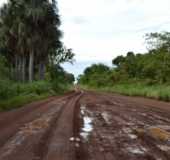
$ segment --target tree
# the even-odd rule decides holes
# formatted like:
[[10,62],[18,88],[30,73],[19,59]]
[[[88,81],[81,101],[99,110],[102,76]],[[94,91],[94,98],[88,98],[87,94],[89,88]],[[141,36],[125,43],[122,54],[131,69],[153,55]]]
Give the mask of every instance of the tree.
[[166,51],[170,52],[170,32],[163,32],[159,33],[155,32],[156,33],[152,33],[146,34],[146,40],[148,47],[149,50],[155,50],[164,49],[164,51]]
[[126,59],[122,56],[120,56],[116,57],[116,58],[112,60],[112,64],[118,66],[119,67],[125,60]]
[[92,65],[91,66],[86,68],[83,75],[79,76],[78,79],[78,83],[81,84],[89,85],[95,87],[99,87],[104,86],[110,84],[111,80],[110,74],[111,76],[111,71],[109,67],[103,64],[94,64]]
[[54,63],[59,64],[66,62],[73,63],[74,59],[73,61],[73,58],[75,55],[72,50],[73,49],[67,49],[67,48],[63,46],[63,47],[57,49],[57,53],[56,51],[55,55],[52,56],[52,60]]
[[[39,78],[44,80],[45,68],[49,63],[49,58],[57,56],[59,48],[62,48],[62,44],[60,40],[62,34],[59,28],[61,22],[55,0],[50,1],[48,0],[9,0],[8,3],[3,6],[0,10],[0,19],[1,17],[0,26],[0,32],[1,30],[0,39],[0,48],[5,51],[5,56],[10,63],[11,64],[11,68],[15,68],[15,74],[16,80],[20,80],[25,81],[27,76],[31,83],[34,79],[35,71],[39,70]],[[63,53],[66,57],[62,59],[62,61],[70,59],[74,57],[68,57]],[[28,76],[25,74],[28,73]]]
[[56,82],[65,82],[67,84],[73,84],[73,83],[75,80],[74,75],[66,72],[60,65],[55,64],[51,69],[50,67],[51,71],[50,70],[51,74],[51,79],[55,81]]

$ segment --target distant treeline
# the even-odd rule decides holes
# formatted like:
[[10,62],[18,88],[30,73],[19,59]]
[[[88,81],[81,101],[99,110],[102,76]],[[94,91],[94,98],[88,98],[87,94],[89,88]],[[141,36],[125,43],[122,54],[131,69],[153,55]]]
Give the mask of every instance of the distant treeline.
[[170,83],[170,33],[168,32],[163,32],[159,33],[151,33],[146,35],[147,49],[148,47],[148,53],[142,54],[138,53],[136,54],[133,52],[128,52],[126,56],[119,56],[115,58],[112,60],[113,66],[112,68],[109,67],[103,64],[94,64],[91,66],[85,69],[84,74],[79,76],[78,81],[79,84],[95,87],[113,86],[114,84],[123,83],[130,83],[141,82],[149,85],[156,84],[165,84]]

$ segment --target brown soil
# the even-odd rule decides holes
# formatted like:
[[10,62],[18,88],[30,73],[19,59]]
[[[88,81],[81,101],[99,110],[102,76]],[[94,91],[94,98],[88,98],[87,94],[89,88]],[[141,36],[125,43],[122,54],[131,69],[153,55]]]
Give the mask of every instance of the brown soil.
[[91,92],[85,91],[87,92],[72,92],[60,97],[52,97],[46,100],[29,104],[19,109],[8,112],[0,113],[0,160],[170,160],[170,104],[168,103],[143,98],[129,97],[112,94]]

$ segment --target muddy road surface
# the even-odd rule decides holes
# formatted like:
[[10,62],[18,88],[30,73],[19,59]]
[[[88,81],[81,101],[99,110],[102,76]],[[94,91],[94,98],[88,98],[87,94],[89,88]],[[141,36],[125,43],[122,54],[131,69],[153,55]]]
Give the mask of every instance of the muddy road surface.
[[0,113],[0,160],[170,160],[170,103],[160,102],[159,101],[142,98],[129,97],[111,94],[82,91],[80,92],[72,92],[60,97],[53,97],[46,100],[29,104],[19,109],[7,112]]

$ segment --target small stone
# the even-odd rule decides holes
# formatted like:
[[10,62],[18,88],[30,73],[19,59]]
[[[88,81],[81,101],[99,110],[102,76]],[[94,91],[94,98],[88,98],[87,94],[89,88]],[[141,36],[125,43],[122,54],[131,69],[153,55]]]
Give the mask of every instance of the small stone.
[[81,141],[80,138],[76,138],[76,141],[79,142]]
[[79,143],[75,143],[75,147],[78,148],[80,147]]
[[71,137],[70,140],[72,142],[76,139],[73,137]]

